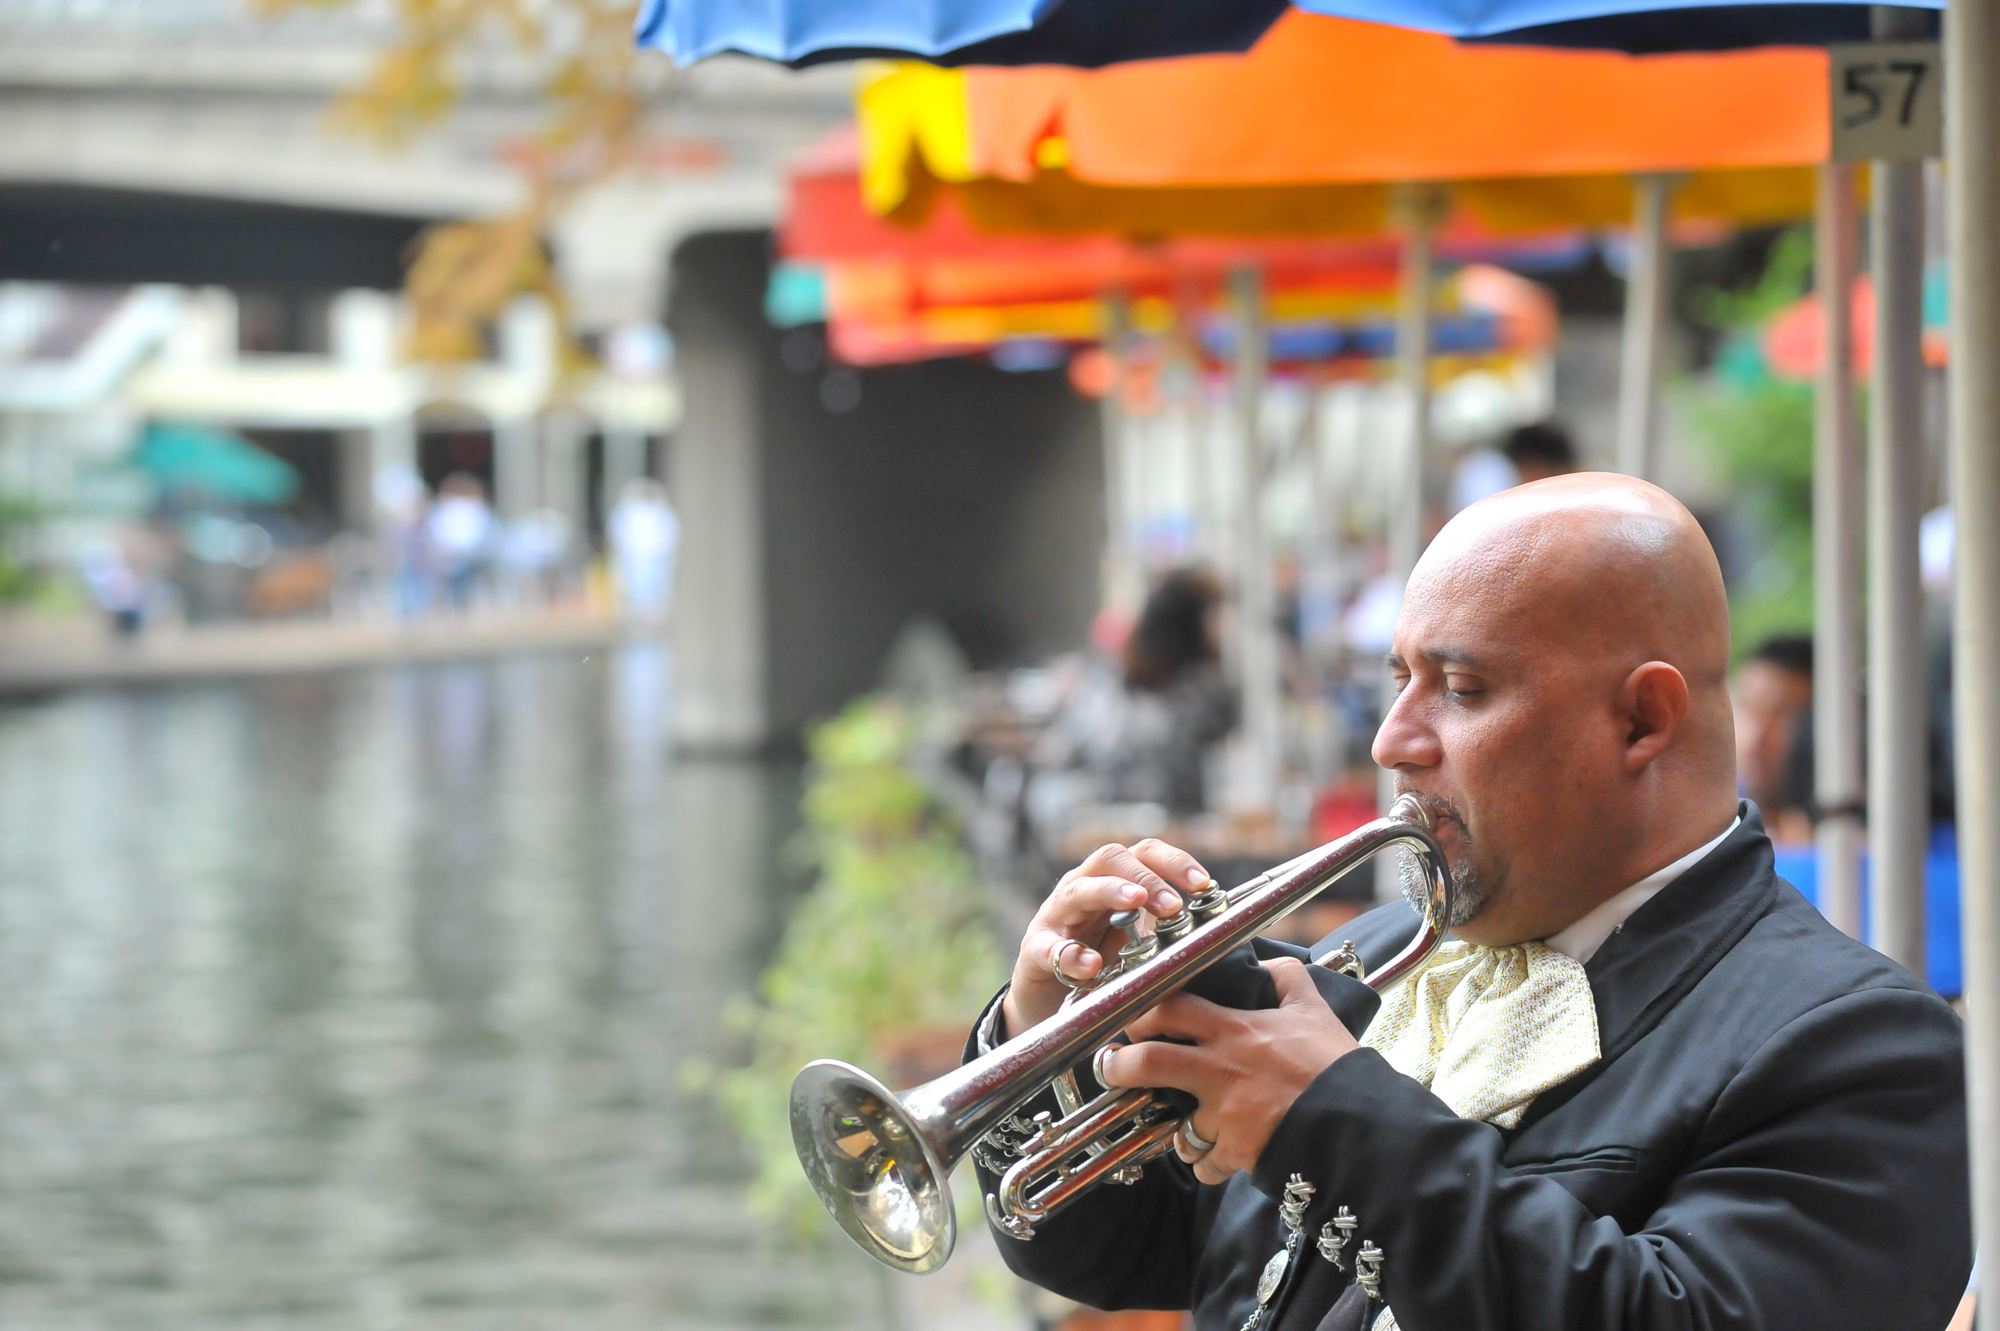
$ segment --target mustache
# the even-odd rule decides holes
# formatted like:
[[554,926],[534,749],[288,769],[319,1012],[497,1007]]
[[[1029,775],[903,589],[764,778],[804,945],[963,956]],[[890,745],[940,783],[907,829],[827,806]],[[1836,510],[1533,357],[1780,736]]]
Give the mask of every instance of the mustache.
[[1455,824],[1464,843],[1469,847],[1473,840],[1463,812],[1450,800],[1441,796],[1412,789],[1398,788],[1397,796],[1411,798],[1419,804],[1430,818],[1434,827],[1447,820]]

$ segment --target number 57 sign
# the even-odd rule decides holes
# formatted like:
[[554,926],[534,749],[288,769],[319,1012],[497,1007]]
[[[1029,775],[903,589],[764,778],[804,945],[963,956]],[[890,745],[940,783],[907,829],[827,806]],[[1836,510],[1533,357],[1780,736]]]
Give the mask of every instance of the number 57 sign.
[[1942,67],[1939,42],[1882,42],[1830,45],[1832,158],[1838,161],[1870,160],[1911,161],[1942,155]]

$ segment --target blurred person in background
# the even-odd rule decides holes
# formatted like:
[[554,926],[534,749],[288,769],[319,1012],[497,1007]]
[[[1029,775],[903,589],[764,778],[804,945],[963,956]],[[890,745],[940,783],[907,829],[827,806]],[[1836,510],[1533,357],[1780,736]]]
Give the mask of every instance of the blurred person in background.
[[382,549],[382,560],[388,570],[388,598],[391,611],[397,618],[414,618],[428,611],[430,599],[427,541],[428,492],[414,468],[402,465],[383,466],[374,480],[374,494],[379,514],[377,530]]
[[425,546],[434,569],[442,576],[448,605],[462,610],[471,604],[480,579],[490,559],[496,537],[496,522],[481,481],[462,471],[446,477],[425,523]]
[[570,546],[570,523],[560,511],[540,508],[504,525],[500,545],[511,596],[532,605],[549,604],[561,599],[564,568]]
[[680,528],[665,487],[656,480],[642,477],[626,483],[607,523],[607,536],[622,604],[629,614],[647,617],[663,617],[670,607],[674,565]]
[[1781,635],[1766,640],[1738,668],[1732,689],[1736,728],[1735,738],[1739,791],[1759,805],[1774,842],[1800,842],[1812,840],[1810,808],[1810,733],[1813,692],[1813,640],[1801,635]]
[[1558,424],[1546,421],[1518,427],[1510,433],[1500,451],[1513,466],[1521,484],[1575,472],[1578,466],[1576,451],[1568,433]]
[[1576,451],[1565,429],[1553,422],[1539,422],[1515,428],[1498,447],[1483,447],[1464,454],[1459,461],[1452,483],[1451,506],[1453,512],[1517,485],[1577,470]]
[[133,562],[118,542],[106,537],[85,542],[78,553],[79,570],[94,599],[110,618],[117,634],[122,637],[134,637],[142,625],[148,593],[147,581],[133,566]]
[[1205,765],[1208,752],[1236,723],[1236,696],[1220,669],[1219,632],[1220,586],[1212,574],[1196,568],[1169,572],[1153,590],[1123,648],[1119,670],[1101,669],[1082,685],[1046,739],[1041,761],[1061,766],[1081,766],[1094,780],[1097,800],[1108,804],[1160,806],[1170,818],[1183,818],[1206,809]]

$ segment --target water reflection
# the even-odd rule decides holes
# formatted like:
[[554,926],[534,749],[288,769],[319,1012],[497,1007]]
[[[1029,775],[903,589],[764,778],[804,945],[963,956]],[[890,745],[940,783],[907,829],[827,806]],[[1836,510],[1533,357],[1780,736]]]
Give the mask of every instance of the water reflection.
[[718,1013],[770,950],[782,887],[773,855],[797,796],[794,776],[757,765],[671,762],[663,743],[666,659],[643,645],[607,658],[545,657],[153,690],[78,694],[0,711],[0,1327],[632,1328],[882,1324],[881,1287],[857,1255],[775,1255],[738,1199],[743,1165],[728,1132],[680,1086],[683,1060],[727,1052]]

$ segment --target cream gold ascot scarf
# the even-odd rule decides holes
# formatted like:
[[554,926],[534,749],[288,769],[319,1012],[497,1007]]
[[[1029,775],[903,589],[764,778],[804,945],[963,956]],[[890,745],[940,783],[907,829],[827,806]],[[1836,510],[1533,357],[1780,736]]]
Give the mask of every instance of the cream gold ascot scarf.
[[1535,1097],[1595,1063],[1601,1054],[1594,998],[1584,965],[1629,916],[1719,846],[1740,824],[1740,817],[1715,838],[1603,902],[1549,941],[1488,948],[1449,938],[1413,977],[1390,990],[1360,1043],[1381,1053],[1394,1069],[1423,1083],[1459,1116],[1488,1122],[1504,1129],[1516,1127]]
[[1451,938],[1413,977],[1388,992],[1360,1043],[1381,1053],[1392,1067],[1425,1085],[1460,1117],[1488,1122],[1504,1129],[1516,1126],[1535,1097],[1595,1063],[1601,1054],[1593,994],[1583,964],[1541,942],[1487,948]]

